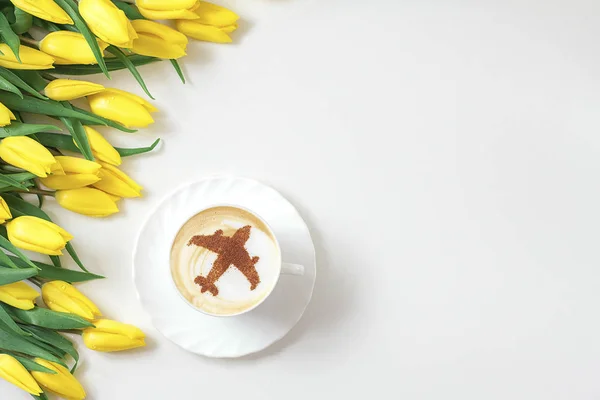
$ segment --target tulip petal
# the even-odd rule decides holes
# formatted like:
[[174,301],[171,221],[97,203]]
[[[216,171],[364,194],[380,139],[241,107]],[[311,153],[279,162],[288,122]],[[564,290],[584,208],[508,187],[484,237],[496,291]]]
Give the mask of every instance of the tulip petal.
[[62,365],[39,358],[35,358],[35,362],[57,373],[56,374],[52,374],[34,371],[30,373],[38,383],[45,388],[63,397],[73,400],[83,400],[86,396],[85,390],[72,374]]
[[184,9],[163,11],[159,11],[138,7],[138,9],[143,16],[148,19],[155,20],[173,20],[175,19],[180,20],[184,19],[191,20],[199,18],[197,14],[191,9]]
[[61,255],[67,241],[72,239],[71,235],[57,225],[43,219],[31,216],[20,216],[7,223],[6,226],[9,240],[15,246],[23,249],[51,255]]
[[57,176],[52,175],[45,178],[40,178],[40,182],[45,186],[51,189],[56,190],[64,190],[82,188],[93,184],[100,181],[100,177],[96,174],[69,174],[71,175]]
[[3,55],[0,55],[0,66],[2,66],[10,69],[33,70],[44,70],[53,68],[54,59],[50,56],[41,51],[22,45],[19,48],[19,54],[21,59],[20,63],[8,45],[4,43],[0,43],[0,51]]
[[227,26],[235,24],[240,18],[236,13],[226,8],[204,1],[200,1],[198,6],[194,12],[200,17],[196,21],[201,24],[219,27]]
[[38,395],[42,393],[42,390],[32,376],[20,362],[13,357],[7,354],[0,354],[0,378],[2,378],[13,384],[23,390],[33,395]]
[[129,98],[128,97],[105,91],[88,97],[90,107],[93,113],[120,123],[127,127],[145,127],[155,122],[147,109],[140,103]]
[[103,169],[99,173],[101,180],[93,185],[94,187],[113,195],[126,198],[140,197],[142,193],[140,193],[143,188],[127,175],[117,168],[109,164],[103,163],[102,165]]
[[[56,31],[48,34],[41,40],[39,46],[42,51],[54,57],[55,63],[59,65],[72,64],[97,64],[97,61],[91,48],[85,38],[81,33],[68,31]],[[98,39],[98,45],[103,52],[109,44]]]
[[137,0],[136,3],[137,6],[153,10],[162,11],[174,10],[179,9],[190,9],[196,6],[197,0]]
[[102,161],[109,164],[118,166],[122,163],[121,157],[118,151],[96,130],[88,126],[84,126],[90,146],[94,155],[97,160]]
[[104,90],[104,86],[94,83],[85,81],[68,79],[57,79],[52,81],[45,87],[44,91],[47,97],[57,101],[68,101],[98,93]]
[[23,310],[29,310],[35,307],[33,300],[40,296],[38,292],[23,282],[17,282],[8,285],[0,286],[0,302],[2,302]]
[[128,350],[145,346],[145,339],[132,339],[123,335],[91,331],[86,330],[83,334],[83,340],[85,345],[92,350],[102,352],[112,352]]
[[34,140],[26,136],[15,136],[13,137],[8,137],[0,141],[0,157],[6,162],[12,165],[26,170],[40,177],[46,177],[51,171],[51,166],[57,162],[49,151],[43,146]]
[[101,39],[106,42],[122,48],[131,48],[133,40],[138,37],[123,11],[119,9],[109,0],[79,0],[79,9],[80,13],[94,34]]
[[218,43],[231,43],[232,41],[231,37],[225,32],[218,27],[200,24],[194,21],[182,20],[178,20],[176,23],[177,30],[192,38],[203,41]]
[[57,4],[52,0],[11,0],[11,2],[18,8],[28,13],[41,19],[60,24],[65,24],[72,25],[74,22],[66,12]]
[[56,200],[63,208],[85,215],[97,217],[104,217],[118,212],[119,210],[115,202],[104,192],[100,190],[86,187],[86,188],[59,191],[55,193]]

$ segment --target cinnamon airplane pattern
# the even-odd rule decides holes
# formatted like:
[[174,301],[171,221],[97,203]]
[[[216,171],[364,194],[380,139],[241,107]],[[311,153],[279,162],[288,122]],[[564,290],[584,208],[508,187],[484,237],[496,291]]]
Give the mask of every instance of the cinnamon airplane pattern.
[[251,257],[245,247],[245,244],[250,236],[251,226],[248,225],[238,229],[232,237],[224,236],[222,230],[215,231],[213,235],[195,235],[188,241],[188,246],[193,245],[205,248],[210,251],[219,254],[210,271],[206,277],[199,275],[193,281],[200,286],[202,294],[208,291],[214,296],[218,296],[219,290],[215,283],[232,265],[245,275],[250,284],[250,290],[254,290],[260,282],[260,278],[256,270],[255,265],[259,259],[257,256]]

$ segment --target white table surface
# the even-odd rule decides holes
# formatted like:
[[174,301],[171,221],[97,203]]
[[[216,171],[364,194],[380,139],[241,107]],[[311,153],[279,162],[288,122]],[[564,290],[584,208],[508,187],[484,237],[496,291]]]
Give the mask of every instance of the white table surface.
[[[600,290],[600,185],[600,3],[596,0],[241,0],[229,2],[245,19],[233,46],[192,43],[184,63],[190,82],[183,87],[168,63],[141,68],[161,110],[155,126],[136,135],[106,133],[120,145],[148,144],[158,135],[166,141],[156,154],[129,159],[122,166],[147,188],[145,199],[125,202],[119,215],[106,220],[88,219],[51,206],[47,208],[76,238],[75,243],[88,266],[109,279],[84,285],[84,290],[112,318],[138,325],[147,331],[149,346],[141,351],[109,355],[83,350],[83,363],[77,375],[93,400],[162,399],[447,399],[467,400],[598,399],[600,395]],[[276,187],[296,205],[310,226],[317,247],[318,277],[313,301],[298,326],[281,342],[261,354],[239,360],[212,360],[186,353],[155,331],[135,294],[131,273],[132,246],[143,219],[162,197],[184,183],[217,173],[231,173],[258,179]],[[114,83],[141,94],[132,77],[116,73]],[[2,399],[27,399],[26,395],[2,382]]]

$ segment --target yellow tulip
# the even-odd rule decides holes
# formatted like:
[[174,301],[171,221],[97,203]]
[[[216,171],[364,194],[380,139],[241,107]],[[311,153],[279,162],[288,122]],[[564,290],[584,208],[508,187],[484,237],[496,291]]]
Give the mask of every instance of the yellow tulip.
[[0,354],[0,377],[32,395],[41,395],[42,390],[32,376],[22,364],[15,358],[7,354]]
[[66,12],[57,4],[52,0],[11,0],[11,3],[16,7],[32,15],[44,20],[50,21],[59,24],[73,24],[74,22]]
[[19,248],[49,255],[62,255],[61,251],[73,237],[66,231],[57,225],[53,223],[34,216],[21,216],[12,220],[6,224],[8,234],[8,238],[12,244]]
[[2,55],[0,55],[0,66],[11,69],[26,70],[44,70],[53,68],[54,59],[44,52],[22,45],[19,48],[19,55],[22,62],[19,62],[13,52],[7,44],[1,43],[0,48]]
[[200,1],[198,6],[194,12],[199,18],[191,20],[180,20],[176,21],[176,26],[177,30],[192,38],[199,40],[220,43],[230,43],[232,40],[229,34],[237,28],[237,23],[239,16],[227,8],[221,7],[208,2]]
[[156,57],[166,59],[176,59],[184,56],[188,40],[186,36],[179,32],[165,25],[152,21],[139,19],[131,22],[139,37],[134,40],[132,51],[137,54]]
[[47,307],[54,311],[74,314],[91,321],[102,314],[95,304],[74,287],[68,283],[63,281],[53,281],[47,283],[42,286],[42,297]]
[[4,104],[0,103],[0,127],[2,127],[10,124],[12,120],[16,120],[16,118],[12,111],[5,106]]
[[199,17],[193,11],[198,7],[199,3],[198,0],[137,0],[136,4],[140,12],[145,18],[152,19],[195,19]]
[[98,93],[104,90],[104,86],[94,83],[80,80],[66,79],[55,79],[46,86],[44,90],[46,96],[57,101],[68,101]]
[[84,388],[70,372],[67,368],[59,364],[39,358],[35,358],[35,362],[55,372],[55,374],[34,371],[30,372],[34,379],[43,387],[53,392],[62,397],[72,400],[81,400],[85,399],[86,395]]
[[36,141],[26,136],[15,136],[5,138],[0,141],[0,157],[7,163],[23,169],[32,173],[39,177],[45,177],[54,170],[60,169],[60,165],[58,165],[53,155],[42,145]]
[[[97,64],[97,61],[90,47],[85,38],[81,33],[68,31],[56,31],[48,34],[40,41],[39,46],[40,50],[54,58],[54,63],[58,65],[81,64]],[[101,40],[97,40],[101,50],[104,51],[109,45]]]
[[79,10],[81,15],[91,30],[97,37],[106,42],[122,48],[131,48],[133,40],[138,37],[130,22],[123,11],[118,8],[109,0],[79,0]]
[[138,328],[134,326],[104,319],[100,319],[93,322],[95,328],[88,328],[84,330],[82,335],[84,343],[87,347],[93,350],[103,352],[112,352],[132,349],[145,346],[145,334]]
[[105,91],[88,97],[90,107],[92,112],[98,115],[120,123],[127,127],[145,127],[155,122],[149,113],[157,111],[155,107],[140,97],[124,91],[116,89],[106,89]]
[[122,161],[119,153],[99,132],[92,128],[88,126],[84,126],[91,149],[95,158],[100,161],[116,166],[120,165]]
[[39,293],[22,281],[2,286],[0,286],[0,302],[8,304],[16,308],[24,310],[30,310],[35,307],[34,300],[39,297]]
[[123,198],[127,198],[140,197],[143,188],[127,175],[116,167],[112,165],[101,162],[102,168],[99,173],[101,179],[97,183],[93,184],[94,187],[110,194]]
[[118,212],[119,210],[115,201],[106,193],[100,190],[92,188],[81,188],[76,189],[57,191],[55,195],[56,201],[64,208],[77,213],[89,216],[98,217],[104,217]]
[[65,174],[61,175],[51,175],[45,178],[40,178],[41,183],[47,187],[56,190],[63,190],[81,188],[95,183],[100,180],[99,173],[101,165],[97,163],[80,158],[65,156],[58,156],[54,158],[62,167]]
[[12,215],[9,207],[5,201],[1,196],[0,198],[0,224],[2,224],[6,222],[6,220],[11,219]]

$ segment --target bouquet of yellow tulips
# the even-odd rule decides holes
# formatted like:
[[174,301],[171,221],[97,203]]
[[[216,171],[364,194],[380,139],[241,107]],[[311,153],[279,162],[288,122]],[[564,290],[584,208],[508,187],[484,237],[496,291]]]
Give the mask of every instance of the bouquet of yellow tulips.
[[[152,113],[158,111],[150,102],[137,95],[96,83],[60,77],[66,75],[106,74],[121,69],[128,69],[148,96],[152,97],[137,67],[160,60],[169,60],[184,84],[185,78],[177,60],[185,55],[189,37],[203,41],[228,44],[240,18],[228,9],[200,0],[139,0],[135,2],[111,0],[0,0],[0,376],[38,399],[47,399],[47,391],[71,399],[85,399],[85,390],[73,375],[80,355],[65,333],[80,334],[85,347],[97,351],[106,352],[126,350],[145,346],[144,333],[136,327],[103,318],[99,308],[72,285],[104,277],[87,271],[71,243],[73,236],[52,221],[42,209],[44,199],[50,197],[67,210],[94,217],[104,217],[116,213],[120,199],[141,197],[142,187],[120,169],[122,158],[152,151],[158,143],[139,148],[115,148],[107,141],[97,127],[102,126],[132,133],[153,123]],[[27,120],[32,113],[56,119],[56,124],[40,124]],[[67,252],[81,271],[63,268],[62,251]],[[24,250],[47,256],[48,262],[33,261]],[[28,195],[37,195],[37,202],[30,202]],[[42,297],[44,306],[34,303]]]

